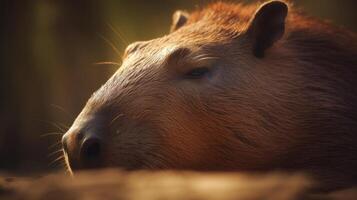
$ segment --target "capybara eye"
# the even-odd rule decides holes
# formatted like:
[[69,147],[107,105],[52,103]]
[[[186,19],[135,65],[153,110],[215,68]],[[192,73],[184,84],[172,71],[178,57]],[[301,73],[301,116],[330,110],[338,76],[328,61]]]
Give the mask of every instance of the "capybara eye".
[[209,68],[205,67],[200,67],[202,68],[197,68],[190,71],[185,74],[185,77],[191,79],[197,79],[201,78],[207,74],[208,74],[209,70],[210,72]]

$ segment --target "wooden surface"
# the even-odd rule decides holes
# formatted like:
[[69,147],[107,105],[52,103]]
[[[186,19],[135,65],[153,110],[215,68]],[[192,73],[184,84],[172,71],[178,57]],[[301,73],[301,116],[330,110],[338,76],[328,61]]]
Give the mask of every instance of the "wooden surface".
[[91,200],[102,199],[110,200],[112,199],[137,200],[170,199],[219,200],[223,199],[236,200],[254,200],[263,199],[267,200],[300,199],[357,199],[357,189],[351,189],[322,195],[318,194],[312,194],[308,192],[312,187],[312,181],[301,175],[268,174],[267,175],[259,174],[225,173],[211,173],[177,172],[173,171],[155,172],[140,171],[136,172],[125,172],[114,170],[104,170],[100,171],[91,171],[79,173],[72,177],[62,174],[52,174],[39,177],[15,177],[4,174],[0,175],[0,199],[46,200],[81,199]]

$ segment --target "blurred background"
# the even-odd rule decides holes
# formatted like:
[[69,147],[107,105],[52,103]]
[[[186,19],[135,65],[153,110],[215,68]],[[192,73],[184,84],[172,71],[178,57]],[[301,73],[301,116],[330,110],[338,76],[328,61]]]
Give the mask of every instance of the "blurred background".
[[[139,40],[146,40],[161,36],[167,33],[170,26],[172,13],[177,9],[191,10],[204,5],[212,1],[202,0],[91,0],[0,0],[0,7],[0,171],[7,171],[27,173],[44,172],[61,168],[61,162],[52,162],[62,154],[57,152],[60,148],[61,133],[65,132],[82,108],[88,98],[100,85],[104,83],[116,69],[117,65],[103,62],[120,63],[120,57],[123,50],[129,43]],[[357,31],[357,2],[353,0],[295,0],[295,5],[301,7],[312,16],[331,21],[340,26],[344,26],[352,30]]]

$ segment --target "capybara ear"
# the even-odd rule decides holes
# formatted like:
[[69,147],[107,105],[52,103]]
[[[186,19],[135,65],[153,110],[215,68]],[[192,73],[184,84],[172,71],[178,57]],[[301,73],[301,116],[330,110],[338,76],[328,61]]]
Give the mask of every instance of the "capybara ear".
[[285,28],[285,19],[287,15],[288,11],[288,5],[281,1],[271,1],[262,5],[256,12],[251,21],[248,29],[248,33],[253,42],[253,53],[256,57],[260,58],[264,57],[265,50],[270,47],[278,40],[283,36]]
[[185,25],[188,19],[189,15],[187,12],[179,10],[175,11],[172,17],[172,24],[170,30],[170,32],[173,32]]

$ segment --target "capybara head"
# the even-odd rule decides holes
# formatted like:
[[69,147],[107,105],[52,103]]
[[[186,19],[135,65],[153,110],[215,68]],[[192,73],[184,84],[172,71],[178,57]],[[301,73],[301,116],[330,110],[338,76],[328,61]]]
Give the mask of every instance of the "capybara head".
[[[277,168],[308,168],[313,171],[332,162],[328,156],[323,156],[331,149],[337,150],[329,152],[329,156],[336,158],[340,156],[341,148],[347,144],[355,152],[355,139],[348,138],[347,130],[356,131],[356,115],[349,110],[356,110],[356,89],[352,88],[356,75],[356,58],[355,45],[347,45],[351,38],[355,38],[352,33],[339,29],[331,29],[329,24],[316,21],[292,11],[286,3],[278,1],[273,1],[258,5],[249,5],[216,3],[190,14],[178,10],[173,16],[173,23],[170,34],[150,41],[136,42],[128,46],[123,57],[123,64],[116,72],[99,90],[94,93],[63,139],[64,150],[68,164],[73,169],[97,167],[118,167],[128,169],[148,168],[154,169],[233,170],[261,170]],[[345,140],[337,139],[344,134]]]

